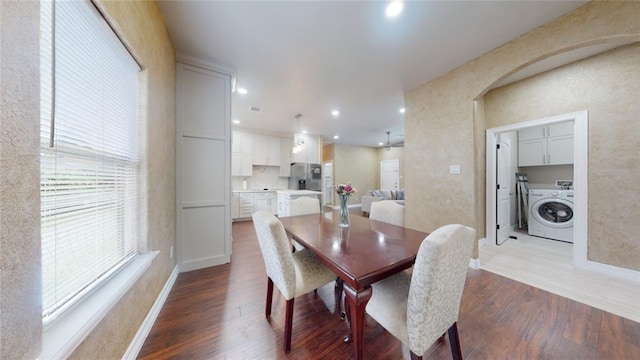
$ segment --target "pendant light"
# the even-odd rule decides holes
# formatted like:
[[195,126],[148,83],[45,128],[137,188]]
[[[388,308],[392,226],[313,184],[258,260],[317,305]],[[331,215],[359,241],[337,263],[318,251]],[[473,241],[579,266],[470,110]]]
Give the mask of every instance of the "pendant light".
[[294,137],[294,145],[292,151],[292,153],[296,154],[304,150],[305,143],[300,130],[300,119],[302,116],[302,114],[296,114],[295,117],[297,124],[297,133]]

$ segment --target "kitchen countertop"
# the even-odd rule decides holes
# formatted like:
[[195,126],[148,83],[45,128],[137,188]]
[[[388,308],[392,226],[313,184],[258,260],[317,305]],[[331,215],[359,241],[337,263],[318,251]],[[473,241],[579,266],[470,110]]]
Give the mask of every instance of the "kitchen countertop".
[[287,189],[285,190],[280,190],[276,191],[280,194],[280,193],[290,195],[319,195],[323,193],[321,191],[303,190],[297,190]]
[[234,190],[231,192],[240,193],[249,193],[249,192],[253,193],[257,192],[260,193],[269,192],[273,192],[282,191],[279,189],[266,189],[268,190],[262,189],[249,189],[245,190]]

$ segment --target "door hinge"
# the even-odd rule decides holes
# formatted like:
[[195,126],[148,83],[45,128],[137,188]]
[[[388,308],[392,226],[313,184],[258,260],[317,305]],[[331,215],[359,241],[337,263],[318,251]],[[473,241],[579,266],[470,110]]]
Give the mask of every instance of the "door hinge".
[[497,184],[496,187],[497,190],[501,189],[500,188],[500,184]]
[[496,144],[497,149],[500,149],[500,144]]
[[500,225],[498,224],[496,224],[496,229],[499,230],[500,229]]

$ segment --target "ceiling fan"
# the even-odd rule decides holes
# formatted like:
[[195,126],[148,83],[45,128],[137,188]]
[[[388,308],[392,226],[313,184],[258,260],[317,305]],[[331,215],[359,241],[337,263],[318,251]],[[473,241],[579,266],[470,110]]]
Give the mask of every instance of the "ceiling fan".
[[404,147],[404,141],[392,144],[390,141],[390,131],[386,131],[387,137],[387,142],[384,146],[384,148],[388,151],[390,151],[392,147]]

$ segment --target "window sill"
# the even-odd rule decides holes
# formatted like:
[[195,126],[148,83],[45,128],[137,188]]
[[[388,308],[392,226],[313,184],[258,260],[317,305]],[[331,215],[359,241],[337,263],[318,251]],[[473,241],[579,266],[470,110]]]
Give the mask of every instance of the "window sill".
[[110,279],[102,286],[94,291],[73,308],[68,310],[64,315],[45,328],[42,335],[42,350],[39,359],[59,359],[68,358],[76,348],[95,327],[109,312],[112,308],[137,281],[151,265],[153,259],[158,255],[159,251],[155,251],[139,255]]

